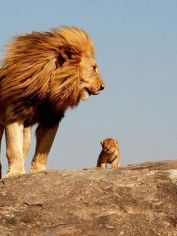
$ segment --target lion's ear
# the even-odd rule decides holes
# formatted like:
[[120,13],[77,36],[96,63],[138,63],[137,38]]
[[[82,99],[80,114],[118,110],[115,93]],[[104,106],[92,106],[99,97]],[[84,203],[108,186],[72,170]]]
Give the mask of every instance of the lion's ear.
[[75,54],[75,52],[72,48],[68,47],[64,47],[66,48],[62,48],[61,47],[60,52],[57,59],[58,64],[61,66],[67,61],[72,59],[74,54]]

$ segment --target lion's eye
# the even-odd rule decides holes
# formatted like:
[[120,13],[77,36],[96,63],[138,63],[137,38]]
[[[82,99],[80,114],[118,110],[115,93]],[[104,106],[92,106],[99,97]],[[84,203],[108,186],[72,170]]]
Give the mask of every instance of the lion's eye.
[[97,67],[95,64],[93,67],[93,70],[97,73],[98,72]]

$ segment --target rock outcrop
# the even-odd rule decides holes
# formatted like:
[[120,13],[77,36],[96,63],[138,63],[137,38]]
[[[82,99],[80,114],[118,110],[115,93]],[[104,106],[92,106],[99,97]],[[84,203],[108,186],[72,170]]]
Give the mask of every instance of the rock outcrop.
[[117,170],[101,170],[95,169],[75,170],[66,170],[48,171],[35,174],[27,174],[20,177],[7,178],[0,181],[0,235],[5,236],[30,236],[81,235],[95,235],[116,236],[120,235],[131,236],[152,236],[156,235],[173,236],[177,235],[177,161],[164,161],[162,162],[150,162],[123,167]]

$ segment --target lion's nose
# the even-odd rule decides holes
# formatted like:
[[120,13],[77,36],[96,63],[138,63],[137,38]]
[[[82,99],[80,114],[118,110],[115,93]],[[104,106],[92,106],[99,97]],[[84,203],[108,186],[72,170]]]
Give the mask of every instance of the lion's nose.
[[100,88],[100,92],[102,90],[104,90],[105,86],[102,84]]

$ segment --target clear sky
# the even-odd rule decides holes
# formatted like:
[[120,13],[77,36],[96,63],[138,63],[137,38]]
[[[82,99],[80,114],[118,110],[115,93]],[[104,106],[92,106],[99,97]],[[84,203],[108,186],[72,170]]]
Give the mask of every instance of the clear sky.
[[[64,168],[75,169],[95,166],[97,158],[101,148],[99,141],[107,137],[114,137],[120,140],[123,165],[133,163],[154,160],[177,159],[177,109],[176,105],[177,97],[177,0],[88,0],[67,0],[63,1],[57,0],[26,0],[1,1],[0,14],[0,57],[3,58],[3,48],[7,41],[14,35],[35,30],[43,31],[63,25],[72,25],[81,27],[88,31],[95,43],[97,51],[96,55],[100,68],[102,76],[106,83],[106,89],[98,96],[92,97],[87,101],[80,104],[78,108],[67,112],[65,118],[62,122],[49,157],[48,168]],[[34,149],[34,139],[33,137],[32,149],[28,158],[30,162]],[[3,164],[6,164],[4,143],[3,145]]]

